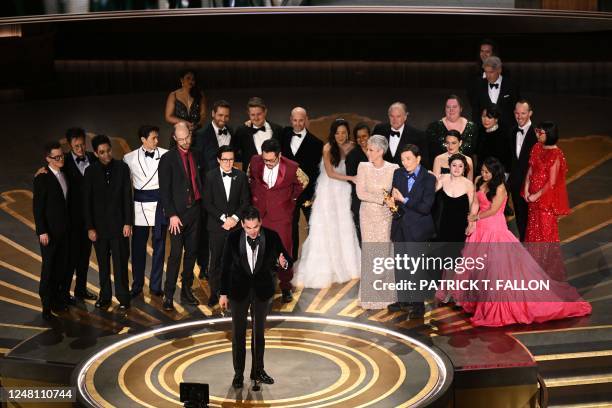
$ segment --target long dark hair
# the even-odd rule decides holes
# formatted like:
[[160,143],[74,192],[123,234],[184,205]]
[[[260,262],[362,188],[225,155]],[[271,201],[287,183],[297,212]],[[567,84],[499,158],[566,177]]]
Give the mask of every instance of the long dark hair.
[[190,90],[189,94],[194,100],[195,101],[199,103],[201,98],[202,98],[202,93],[197,84],[197,77],[195,71],[192,69],[185,69],[180,72],[179,78],[181,79],[184,78],[187,74],[191,73],[193,75],[194,79],[194,85]]
[[[486,167],[491,174],[491,179],[488,183],[488,191],[486,194],[487,199],[492,203],[498,189],[499,185],[504,185],[506,191],[509,191],[505,181],[505,171],[504,167],[498,159],[494,157],[488,157],[483,163],[483,167]],[[504,215],[509,216],[514,214],[507,201],[504,210]],[[476,191],[478,191],[485,181],[481,176],[476,184]]]
[[339,127],[342,126],[346,127],[347,131],[347,137],[350,138],[350,127],[349,122],[342,118],[338,118],[331,124],[330,131],[328,141],[331,147],[330,152],[331,159],[331,163],[335,168],[339,165],[341,158],[340,148],[335,138],[335,135]]

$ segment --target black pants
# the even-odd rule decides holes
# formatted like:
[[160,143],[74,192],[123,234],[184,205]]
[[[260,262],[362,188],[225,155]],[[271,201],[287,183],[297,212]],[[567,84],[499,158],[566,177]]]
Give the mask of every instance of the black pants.
[[304,213],[305,218],[308,224],[311,215],[312,207],[303,207],[303,202],[298,202],[294,211],[292,222],[292,240],[293,244],[292,253],[293,259],[298,259],[299,243],[299,230],[300,210]]
[[206,227],[207,223],[207,215],[202,205],[202,212],[199,224],[198,248],[197,251],[197,262],[201,270],[206,271],[209,267],[210,248],[209,247],[209,233]]
[[512,189],[511,193],[516,222],[519,233],[520,241],[524,242],[526,234],[526,230],[528,217],[528,204],[520,194],[520,188],[518,189]]
[[60,236],[50,236],[49,242],[47,246],[41,246],[42,264],[41,274],[39,286],[39,293],[43,309],[49,309],[53,303],[63,303],[65,299],[61,290],[65,281],[66,272],[68,268],[69,245],[68,234],[63,234]]
[[271,303],[270,300],[262,301],[257,298],[253,290],[250,293],[245,299],[239,301],[230,299],[230,304],[232,315],[232,347],[233,363],[235,374],[243,374],[245,366],[246,350],[246,336],[248,311],[251,310],[251,320],[256,324],[251,326],[255,333],[251,337],[251,348],[252,362],[251,373],[264,369],[264,359],[265,343],[264,334],[265,324],[269,308]]
[[[143,290],[146,264],[146,247],[150,231],[154,227],[144,226],[134,226],[132,240],[132,273],[133,277],[132,288],[133,293]],[[153,235],[152,241],[153,247],[153,252],[150,279],[150,287],[151,291],[161,291],[161,286],[165,254],[166,226],[162,228],[161,236],[157,238]]]
[[173,299],[176,288],[176,284],[182,255],[184,248],[182,279],[182,286],[185,290],[191,288],[194,278],[193,271],[198,252],[198,239],[201,215],[199,201],[193,206],[186,210],[184,214],[178,215],[183,225],[179,233],[175,234],[170,233],[170,254],[167,261],[166,279],[164,289],[166,299]]
[[222,270],[222,260],[225,243],[229,234],[229,231],[222,230],[220,231],[209,231],[210,257],[210,261],[208,273],[208,280],[211,290],[211,294],[215,295],[219,294],[221,274]]
[[69,266],[62,285],[62,291],[64,296],[68,298],[74,274],[76,274],[76,281],[74,289],[75,296],[83,295],[86,290],[87,278],[92,247],[92,243],[88,237],[87,231],[83,223],[70,229],[70,243]]
[[130,301],[129,288],[128,268],[129,250],[129,239],[124,237],[108,239],[98,237],[94,245],[99,268],[100,291],[99,300],[102,303],[109,303],[112,298],[112,288],[110,274],[110,261],[112,255],[112,263],[114,279],[115,295],[118,300],[121,304],[129,305]]

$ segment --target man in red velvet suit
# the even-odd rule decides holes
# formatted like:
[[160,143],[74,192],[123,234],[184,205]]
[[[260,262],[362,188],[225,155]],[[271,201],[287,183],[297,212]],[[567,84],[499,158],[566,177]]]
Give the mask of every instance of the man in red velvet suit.
[[[267,139],[262,145],[262,154],[253,156],[250,163],[248,172],[253,205],[260,211],[262,219],[262,225],[277,232],[285,248],[292,248],[292,221],[297,199],[308,184],[308,177],[299,167],[297,163],[282,156],[280,152],[281,148],[279,142],[275,139]],[[280,270],[278,275],[280,287],[282,291],[282,302],[287,303],[292,301],[291,291],[292,287],[293,269],[289,268],[285,270]]]

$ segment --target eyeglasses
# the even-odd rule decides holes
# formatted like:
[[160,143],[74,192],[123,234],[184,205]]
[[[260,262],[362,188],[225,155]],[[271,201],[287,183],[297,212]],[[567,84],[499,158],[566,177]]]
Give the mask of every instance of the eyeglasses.
[[227,163],[233,162],[236,160],[232,158],[233,159],[222,158],[218,160],[222,161],[220,162]]
[[64,161],[64,157],[63,155],[59,155],[57,156],[46,156],[49,158],[55,161]]

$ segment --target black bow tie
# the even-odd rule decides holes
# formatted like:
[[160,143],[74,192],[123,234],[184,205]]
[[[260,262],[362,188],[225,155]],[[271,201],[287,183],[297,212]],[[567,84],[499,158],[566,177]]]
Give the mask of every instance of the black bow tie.
[[253,251],[255,250],[255,249],[258,245],[260,241],[260,236],[255,237],[257,238],[252,238],[247,236],[247,241]]
[[223,177],[232,177],[232,173],[230,172],[231,173],[227,173],[223,172]]
[[296,136],[300,138],[304,135],[302,133],[293,133],[293,136]]
[[86,161],[86,157],[84,156],[82,157],[76,157],[76,162],[77,164],[81,162],[85,162]]
[[518,128],[517,130],[517,134],[519,132],[522,134],[524,134],[524,129],[520,128]]
[[413,173],[407,173],[407,178],[410,179],[416,179],[416,175],[413,171]]
[[400,132],[398,131],[393,131],[393,129],[390,133],[391,137],[400,137]]
[[222,128],[224,129],[218,129],[218,135],[227,135],[228,133],[228,132],[227,128]]
[[499,88],[499,84],[497,83],[489,83],[490,90],[491,89],[495,88],[497,89]]
[[254,132],[255,133],[260,132],[258,131],[265,132],[266,130],[265,125],[260,128],[258,128],[254,126],[252,128]]
[[154,153],[154,151],[150,152],[145,151],[144,153],[146,157],[154,158],[155,151]]

